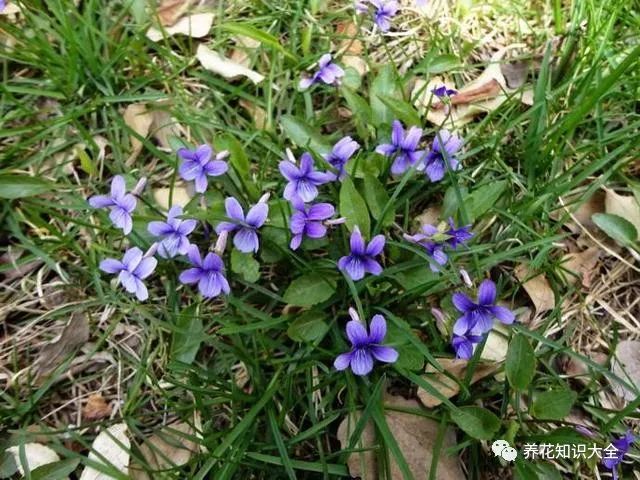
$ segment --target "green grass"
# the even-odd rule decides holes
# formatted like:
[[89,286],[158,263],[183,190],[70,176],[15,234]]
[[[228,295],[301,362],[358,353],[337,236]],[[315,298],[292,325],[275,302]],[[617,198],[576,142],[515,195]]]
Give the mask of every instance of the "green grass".
[[[448,337],[439,332],[429,307],[440,305],[452,317],[450,294],[465,287],[457,272],[463,266],[474,279],[495,278],[502,299],[524,304],[527,296],[511,271],[520,262],[547,276],[558,300],[581,298],[586,294],[561,280],[559,245],[570,236],[554,215],[566,216],[557,199],[571,197],[575,209],[605,185],[628,189],[634,186],[630,165],[638,156],[640,72],[640,8],[625,1],[575,0],[571,6],[510,1],[497,8],[525,21],[549,16],[552,26],[529,37],[536,52],[546,52],[532,75],[535,103],[529,109],[514,99],[464,127],[463,169],[437,184],[425,183],[421,174],[396,179],[380,174],[387,191],[380,219],[389,211],[397,213],[393,227],[371,218],[372,231],[387,235],[385,273],[354,283],[340,276],[333,262],[347,251],[348,230],[336,227],[329,242],[318,242],[312,249],[289,251],[286,215],[277,202],[283,186],[276,166],[290,147],[298,157],[308,140],[315,151],[350,133],[370,152],[389,135],[389,103],[369,101],[372,90],[405,97],[419,59],[406,72],[389,69],[390,79],[377,77],[383,65],[371,61],[373,53],[400,56],[414,42],[428,55],[454,55],[458,64],[450,73],[458,85],[479,72],[470,56],[480,39],[461,39],[459,31],[444,32],[425,20],[416,37],[396,47],[371,45],[361,33],[372,71],[351,91],[360,96],[348,102],[341,89],[319,87],[301,94],[296,87],[302,72],[335,43],[334,24],[352,17],[350,1],[329,6],[323,1],[220,2],[207,45],[222,52],[232,45],[231,37],[243,29],[263,40],[252,56],[253,67],[267,77],[259,87],[246,80],[230,82],[201,68],[194,55],[199,40],[178,36],[154,44],[143,35],[152,18],[140,13],[140,1],[85,0],[76,8],[70,0],[28,1],[20,25],[0,19],[0,38],[14,37],[12,48],[0,45],[0,174],[28,175],[51,183],[37,186],[47,192],[0,202],[0,252],[25,250],[18,264],[39,260],[44,263],[24,278],[3,283],[0,293],[4,367],[13,374],[31,365],[38,348],[29,342],[12,345],[10,337],[34,321],[40,341],[51,338],[46,329],[78,310],[90,314],[91,338],[86,353],[109,352],[116,363],[79,375],[84,393],[102,389],[104,396],[122,401],[114,421],[124,421],[138,442],[169,417],[191,422],[196,411],[202,418],[201,452],[165,478],[336,478],[349,476],[345,461],[356,440],[342,451],[336,437],[337,424],[352,411],[363,409],[363,419],[375,423],[380,446],[375,452],[383,465],[393,458],[407,477],[411,476],[403,454],[386,423],[382,399],[384,387],[392,385],[407,395],[419,386],[431,392],[435,388],[418,375],[423,364],[451,354]],[[145,223],[162,215],[151,192],[176,182],[177,157],[148,137],[138,158],[128,167],[131,132],[122,119],[122,110],[133,102],[160,102],[195,141],[236,141],[234,171],[208,190],[206,211],[195,198],[186,212],[213,225],[223,216],[220,199],[231,194],[251,204],[266,190],[272,193],[270,225],[263,233],[259,281],[251,282],[232,270],[227,252],[225,260],[233,295],[206,302],[176,281],[185,261],[161,262],[149,283],[151,300],[139,304],[98,270],[100,259],[120,256],[126,245],[150,246]],[[462,406],[481,405],[501,419],[493,438],[509,438],[521,445],[532,438],[552,442],[555,429],[570,424],[527,416],[526,396],[550,388],[574,388],[576,404],[596,423],[599,443],[625,430],[622,421],[637,418],[637,402],[619,412],[602,407],[597,394],[614,374],[570,348],[578,325],[568,325],[550,338],[544,332],[562,323],[562,307],[547,313],[542,326],[531,332],[524,324],[513,327],[535,347],[536,373],[526,392],[513,392],[508,383],[491,377],[469,386],[471,372],[462,382],[461,394],[430,412],[415,412],[456,428]],[[36,385],[28,375],[0,389],[0,421],[8,444],[20,444],[29,425],[40,425],[61,458],[84,458],[95,433],[75,425],[78,402],[49,417],[51,411],[76,395],[69,377]],[[389,324],[389,338],[412,363],[376,368],[367,380],[332,369],[333,358],[348,348],[343,328],[351,305],[366,319],[383,312]],[[440,275],[427,270],[423,251],[402,240],[402,229],[413,232],[412,219],[427,207],[440,205],[460,221],[473,221],[475,238]],[[313,308],[329,326],[320,337],[300,343],[286,333],[299,311],[283,311],[285,290],[296,276],[309,273],[338,283],[334,294]],[[86,197],[104,191],[113,174],[124,174],[131,186],[141,175],[149,178],[129,241],[110,226],[105,213],[88,211]],[[471,479],[503,468],[468,431],[458,430],[458,445]],[[32,300],[39,285],[61,280],[75,290],[71,301],[48,308]],[[584,360],[592,369],[594,381],[587,385],[566,381],[556,364],[560,353]],[[266,129],[260,130],[239,103],[243,99],[266,111]],[[517,462],[517,478],[546,478],[534,462]],[[139,345],[125,349],[115,333],[122,324],[139,335]],[[592,474],[594,466],[565,461],[566,479]],[[243,362],[250,380],[244,388],[237,386],[233,366]],[[193,238],[203,247],[214,241],[199,227]],[[361,154],[357,160],[363,169],[377,161],[372,154]],[[83,143],[89,166],[70,152]],[[325,186],[325,198],[338,202],[338,187]],[[552,31],[564,38],[556,50],[550,50]],[[101,160],[97,134],[107,140],[107,153]],[[251,164],[251,176],[241,170],[242,150]],[[350,105],[353,118],[340,118],[337,108]],[[604,337],[612,355],[619,337]],[[423,120],[429,139],[437,129]],[[398,102],[410,118],[418,113]],[[134,447],[131,458],[145,463]],[[15,268],[4,262],[0,275]],[[588,320],[597,331],[597,315]],[[63,374],[72,358],[58,368]]]

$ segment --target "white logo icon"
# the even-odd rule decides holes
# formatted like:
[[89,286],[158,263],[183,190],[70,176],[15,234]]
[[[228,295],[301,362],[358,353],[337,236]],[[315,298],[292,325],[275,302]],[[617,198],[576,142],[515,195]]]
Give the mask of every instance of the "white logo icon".
[[509,445],[509,443],[505,440],[497,440],[493,442],[493,443],[491,448],[495,456],[501,456],[505,460],[510,462],[514,461],[517,457],[517,450]]

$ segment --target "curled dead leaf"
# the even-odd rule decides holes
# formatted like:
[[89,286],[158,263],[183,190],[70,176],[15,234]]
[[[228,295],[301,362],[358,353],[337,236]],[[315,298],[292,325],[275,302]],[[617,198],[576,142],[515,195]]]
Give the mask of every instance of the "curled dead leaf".
[[34,365],[36,380],[41,380],[55,370],[65,359],[73,351],[87,342],[89,338],[89,324],[87,315],[83,312],[74,312],[71,316],[69,322],[64,328],[59,336],[41,349]]
[[533,276],[531,271],[526,264],[520,264],[515,268],[514,273],[525,289],[535,307],[536,311],[539,313],[553,309],[555,305],[555,295],[546,277],[542,274]]
[[[88,458],[95,463],[105,465],[105,468],[114,468],[120,471],[126,476],[128,472],[130,441],[127,434],[127,426],[123,423],[113,425],[99,433],[92,444]],[[88,465],[83,471],[79,480],[111,480],[113,477]],[[107,464],[104,459],[108,460]]]
[[193,2],[193,0],[163,0],[158,7],[156,13],[161,25],[168,26],[175,24],[178,19],[186,12]]
[[[123,115],[123,119],[126,125],[132,129],[134,133],[143,138],[146,138],[153,122],[153,118],[151,114],[147,109],[146,104],[131,104],[126,107]],[[129,165],[134,161],[142,149],[142,141],[135,135],[130,135],[131,153],[126,163]]]
[[112,409],[101,394],[92,394],[88,399],[82,410],[82,417],[88,421],[94,421],[109,417]]
[[[385,403],[385,420],[400,449],[415,480],[428,480],[435,442],[438,436],[439,423],[420,415],[392,410],[394,408],[422,410],[421,404],[414,400],[406,400],[401,397],[388,397]],[[382,477],[379,472],[374,450],[377,446],[374,424],[369,420],[354,447],[367,450],[350,454],[347,461],[349,471],[352,477],[359,477],[365,480],[376,480]],[[452,429],[448,429],[444,437],[437,463],[437,479],[442,480],[458,480],[464,477],[456,455],[447,455],[446,450],[456,445],[455,434]],[[343,449],[349,448],[351,435],[357,422],[361,416],[361,412],[357,411],[343,420],[338,428],[337,435]],[[403,478],[401,471],[392,455],[389,455],[391,478]]]
[[[425,374],[421,377],[446,398],[450,398],[456,395],[460,392],[460,382],[464,381],[467,371],[468,361],[459,359],[437,358],[436,359],[440,366],[444,369],[444,373],[439,372],[430,364],[426,367]],[[498,368],[496,363],[492,364],[478,363],[471,378],[470,385],[489,375]],[[423,389],[419,388],[417,394],[420,401],[423,405],[429,408],[435,407],[441,404],[442,400]]]
[[569,253],[563,256],[562,261],[562,269],[560,272],[563,276],[566,282],[571,285],[575,284],[579,279],[583,287],[590,288],[592,276],[596,268],[600,255],[600,249],[596,247],[590,247],[585,250],[575,253]]
[[[416,107],[422,112],[426,112],[426,119],[436,125],[448,124],[455,128],[470,122],[476,115],[493,111],[514,95],[524,103],[531,101],[531,95],[525,95],[526,90],[510,87],[501,67],[504,63],[504,57],[509,50],[522,47],[519,43],[498,50],[492,57],[489,64],[480,76],[458,90],[458,93],[450,98],[450,105],[444,105],[431,91],[443,84],[442,78],[434,77],[428,82],[422,79],[417,79],[413,88],[411,97]],[[521,75],[518,68],[512,66],[512,72],[507,68],[511,83],[518,83],[516,76],[516,71]],[[446,85],[450,88],[456,88],[452,85]]]
[[170,37],[176,35],[185,35],[194,38],[201,38],[206,36],[211,29],[215,15],[212,13],[199,13],[187,16],[179,19],[174,25],[167,27],[162,30],[154,27],[150,27],[146,34],[147,38],[155,42],[162,40],[165,36]]
[[234,80],[243,77],[249,78],[255,84],[260,83],[264,78],[264,76],[244,66],[239,64],[228,58],[222,56],[216,52],[211,50],[203,44],[199,44],[196,54],[196,57],[204,68],[223,77],[228,80]]

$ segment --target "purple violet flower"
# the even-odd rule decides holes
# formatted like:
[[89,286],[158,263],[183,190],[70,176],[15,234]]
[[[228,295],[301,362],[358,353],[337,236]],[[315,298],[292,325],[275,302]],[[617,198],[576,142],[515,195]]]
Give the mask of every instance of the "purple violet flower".
[[346,164],[360,147],[360,145],[349,136],[346,136],[336,143],[329,154],[324,155],[324,159],[338,171],[337,179],[342,180],[346,175],[345,168]]
[[267,218],[269,208],[267,202],[259,202],[249,209],[245,218],[244,212],[239,202],[234,197],[228,197],[225,201],[225,206],[227,217],[233,222],[220,222],[216,228],[216,233],[227,232],[236,232],[233,241],[236,248],[243,253],[257,252],[259,248],[259,239],[256,231],[264,224]]
[[137,202],[136,197],[130,193],[126,193],[125,182],[123,176],[117,175],[113,177],[111,184],[111,190],[109,195],[99,195],[93,196],[88,199],[88,203],[94,208],[110,208],[110,212],[109,216],[114,226],[123,230],[124,235],[130,234],[132,227],[132,218],[131,214],[135,210]]
[[453,334],[462,336],[470,333],[474,335],[481,335],[490,331],[496,318],[501,322],[505,324],[510,324],[514,322],[515,316],[510,310],[504,307],[495,305],[496,299],[496,287],[493,281],[486,279],[480,284],[477,303],[473,302],[466,294],[458,292],[453,294],[452,299],[455,308],[463,314],[455,323],[453,329]]
[[622,462],[624,456],[629,450],[632,444],[636,439],[631,430],[627,430],[624,436],[618,438],[612,441],[612,443],[603,449],[604,455],[602,462],[604,466],[612,471],[613,479],[618,480],[618,470],[617,466]]
[[458,93],[456,90],[447,88],[444,84],[431,90],[431,93],[437,97],[441,99],[455,95]]
[[203,193],[207,190],[209,176],[213,177],[222,175],[228,171],[228,163],[222,160],[228,156],[228,151],[219,152],[215,155],[215,159],[211,160],[214,152],[209,145],[203,144],[192,150],[185,148],[178,149],[177,154],[182,160],[179,170],[180,177],[187,181],[195,180],[195,190],[199,193]]
[[222,260],[216,253],[210,252],[202,259],[198,247],[194,245],[190,245],[187,250],[187,256],[193,267],[182,272],[179,277],[180,282],[184,284],[189,284],[198,283],[198,287],[199,291],[204,298],[212,298],[217,296],[221,293],[230,294],[230,288],[227,280],[224,274],[224,265]]
[[0,0],[0,12],[1,12],[5,9],[6,5],[6,4],[5,0]]
[[290,229],[293,235],[290,244],[292,250],[299,248],[304,236],[311,238],[323,238],[327,232],[327,228],[322,222],[328,219],[335,214],[335,209],[330,203],[319,203],[307,207],[299,197],[294,197],[291,202],[292,205],[296,211],[290,216]]
[[392,175],[400,175],[414,165],[422,161],[425,154],[424,150],[417,150],[422,134],[422,129],[415,126],[411,127],[406,134],[401,122],[395,119],[392,126],[392,130],[391,143],[379,145],[376,149],[376,152],[385,156],[389,157],[395,154],[396,156],[391,168]]
[[344,70],[336,64],[332,62],[332,58],[331,54],[324,54],[320,59],[318,63],[318,70],[310,77],[301,79],[299,86],[300,89],[306,89],[317,83],[322,82],[329,85],[336,85],[340,83],[340,78],[344,76]]
[[338,268],[347,273],[352,280],[355,281],[362,279],[367,272],[377,276],[382,272],[382,267],[374,257],[378,256],[383,250],[385,243],[385,239],[383,235],[376,235],[367,246],[360,232],[359,228],[356,225],[350,237],[350,254],[346,256],[341,257],[338,262]]
[[290,200],[296,196],[300,197],[305,202],[309,202],[316,198],[318,194],[317,186],[327,183],[335,179],[335,175],[329,172],[320,172],[315,170],[313,158],[308,152],[302,154],[300,161],[300,167],[298,167],[292,162],[288,160],[284,160],[279,163],[279,168],[281,173],[288,181],[283,194],[285,199]]
[[154,271],[157,265],[157,260],[152,257],[143,257],[143,252],[137,247],[133,247],[126,251],[121,261],[116,259],[110,258],[104,260],[100,263],[99,268],[106,273],[114,274],[118,274],[118,282],[122,284],[126,291],[130,293],[135,293],[138,300],[143,301],[148,298],[148,290],[142,281]]
[[387,32],[391,27],[391,20],[397,13],[399,9],[398,1],[393,0],[370,0],[370,3],[375,7],[374,18],[375,22],[382,32]]
[[160,221],[153,221],[149,223],[147,228],[150,233],[157,237],[163,237],[159,244],[158,251],[159,255],[165,258],[172,258],[179,254],[185,255],[190,244],[187,236],[196,228],[197,221],[193,219],[186,219],[184,220],[177,218],[183,214],[183,210],[181,206],[175,205],[168,212],[166,222]]
[[456,358],[468,360],[473,356],[474,346],[482,341],[483,336],[478,335],[474,335],[470,333],[466,333],[465,335],[453,335],[451,343],[456,353]]
[[352,347],[349,352],[338,355],[334,362],[334,367],[338,370],[344,370],[350,366],[355,375],[363,376],[368,374],[373,368],[373,363],[374,359],[386,363],[394,363],[398,358],[398,353],[394,348],[381,345],[386,335],[386,322],[383,316],[378,314],[373,316],[369,326],[369,334],[354,309],[349,310],[352,320],[347,323],[346,329],[346,333]]
[[464,226],[456,229],[452,218],[450,218],[448,224],[442,223],[437,227],[429,224],[421,225],[422,232],[412,235],[404,235],[405,239],[418,244],[425,248],[426,252],[434,261],[430,266],[431,270],[435,272],[439,271],[441,266],[445,265],[448,260],[448,256],[444,251],[445,246],[455,249],[459,246],[467,242],[473,235],[469,230],[471,226]]
[[456,135],[446,130],[439,131],[434,139],[431,150],[427,155],[424,165],[424,169],[426,174],[432,182],[437,182],[443,179],[446,171],[445,159],[451,170],[455,171],[461,168],[456,155],[462,146],[462,140]]

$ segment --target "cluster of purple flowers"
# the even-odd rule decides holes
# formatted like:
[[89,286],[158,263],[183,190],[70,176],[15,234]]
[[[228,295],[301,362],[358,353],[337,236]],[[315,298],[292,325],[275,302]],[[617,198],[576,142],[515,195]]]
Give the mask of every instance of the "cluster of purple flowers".
[[406,132],[400,120],[394,120],[392,127],[391,143],[378,145],[376,152],[387,157],[394,157],[390,172],[396,176],[401,175],[411,168],[424,172],[431,182],[437,182],[443,179],[447,169],[454,171],[461,168],[457,155],[462,146],[462,141],[457,135],[445,130],[440,130],[436,135],[428,152],[419,148],[423,132],[419,127],[413,126]]
[[[189,242],[189,236],[195,229],[198,222],[194,219],[184,219],[182,206],[174,205],[169,210],[165,221],[151,221],[147,227],[149,233],[158,239],[145,254],[137,247],[128,249],[121,260],[109,258],[101,262],[100,269],[107,273],[118,275],[118,280],[128,292],[135,294],[140,301],[148,299],[148,291],[143,281],[156,270],[157,260],[152,256],[157,252],[161,258],[169,259],[181,255],[186,256],[192,267],[182,272],[179,278],[182,284],[198,283],[198,288],[203,297],[210,298],[231,292],[224,271],[224,264],[219,255],[225,248],[227,236],[234,231],[233,245],[241,252],[257,252],[259,247],[258,230],[266,221],[268,214],[267,195],[250,209],[246,216],[239,202],[233,196],[225,200],[226,211],[229,221],[220,222],[216,228],[219,238],[214,252],[210,252],[202,259],[199,248]],[[208,178],[224,174],[228,169],[228,164],[222,160],[228,156],[227,152],[215,153],[209,145],[201,145],[192,150],[181,148],[177,153],[182,161],[178,171],[184,180],[195,181],[195,190],[199,193],[204,193],[208,186]],[[124,177],[118,175],[112,179],[110,195],[100,195],[89,198],[89,204],[95,208],[109,208],[111,222],[126,234],[131,232],[133,224],[132,215],[137,203],[136,197],[144,187],[144,180],[130,193],[126,192]]]
[[621,464],[624,457],[628,452],[636,439],[631,430],[627,430],[625,434],[611,442],[611,446],[615,448],[614,455],[603,458],[602,462],[604,466],[612,471],[612,476],[614,480],[618,480],[618,465]]
[[437,226],[429,224],[422,225],[421,232],[413,235],[404,234],[405,239],[418,244],[425,248],[427,255],[434,260],[430,264],[431,271],[437,272],[448,262],[448,256],[445,252],[445,248],[448,247],[455,250],[473,237],[473,233],[470,232],[471,225],[463,226],[456,229],[453,219],[449,218],[448,223],[442,223]]

